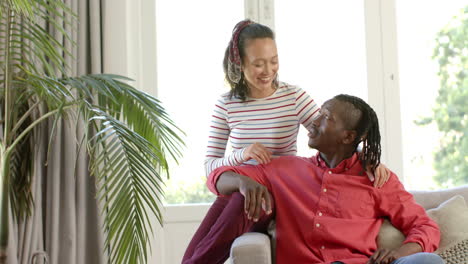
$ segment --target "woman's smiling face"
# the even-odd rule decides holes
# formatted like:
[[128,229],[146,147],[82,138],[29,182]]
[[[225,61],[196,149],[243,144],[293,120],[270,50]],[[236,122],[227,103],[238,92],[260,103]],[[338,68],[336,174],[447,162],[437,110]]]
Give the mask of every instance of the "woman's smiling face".
[[279,67],[278,57],[276,44],[274,40],[270,38],[256,38],[258,39],[249,40],[244,51],[245,55],[243,58],[242,70],[249,89],[249,96],[255,98],[263,98],[272,94],[275,89],[274,82],[276,78]]

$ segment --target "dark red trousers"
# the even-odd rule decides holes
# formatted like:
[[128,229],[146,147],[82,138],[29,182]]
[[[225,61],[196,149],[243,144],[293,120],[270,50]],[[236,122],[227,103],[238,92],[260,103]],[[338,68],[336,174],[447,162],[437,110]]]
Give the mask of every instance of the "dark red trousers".
[[234,240],[239,236],[247,232],[266,232],[268,225],[274,214],[268,215],[263,214],[257,223],[248,219],[244,211],[244,198],[240,193],[236,192],[229,197],[218,197],[213,204],[193,237],[187,248],[182,261],[183,264],[221,264],[225,262],[229,256],[230,248]]

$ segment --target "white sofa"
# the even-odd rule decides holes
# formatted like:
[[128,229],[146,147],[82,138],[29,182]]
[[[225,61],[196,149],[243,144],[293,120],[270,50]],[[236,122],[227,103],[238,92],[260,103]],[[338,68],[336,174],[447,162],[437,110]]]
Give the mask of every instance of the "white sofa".
[[[431,191],[410,191],[414,196],[415,200],[424,207],[429,215],[438,223],[441,230],[441,242],[437,251],[446,261],[447,264],[452,263],[468,263],[468,208],[465,201],[468,201],[468,185],[460,187]],[[269,236],[261,233],[246,233],[235,240],[231,248],[230,258],[233,264],[269,264],[274,263],[274,239],[270,239],[270,235],[274,237],[274,229]],[[383,245],[389,247],[397,247],[405,237],[388,222],[385,222],[381,229],[378,240],[379,245]]]

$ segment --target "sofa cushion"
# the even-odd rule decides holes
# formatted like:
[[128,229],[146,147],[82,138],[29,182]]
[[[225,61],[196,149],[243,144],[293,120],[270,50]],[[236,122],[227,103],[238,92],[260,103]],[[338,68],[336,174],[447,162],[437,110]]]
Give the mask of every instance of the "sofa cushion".
[[447,248],[438,254],[445,260],[445,264],[453,264],[468,263],[468,240],[463,240],[463,241],[455,243],[451,245]]
[[249,232],[242,235],[234,240],[231,250],[230,255],[232,263],[253,264],[268,264],[272,263],[272,257],[270,245],[270,240],[268,236],[264,234],[260,233],[253,232]]
[[378,247],[381,248],[393,249],[398,248],[402,244],[405,239],[405,235],[392,225],[389,220],[384,220],[384,221],[378,235]]
[[415,201],[425,208],[426,210],[438,207],[440,204],[456,195],[460,195],[464,197],[465,201],[468,201],[468,184],[461,186],[446,189],[432,190],[412,190],[408,191],[414,196]]
[[441,233],[441,239],[438,252],[444,251],[451,244],[459,242],[463,240],[468,239],[468,208],[465,201],[463,197],[459,195],[457,195],[444,202],[436,208],[427,210],[428,215],[438,223]]
[[[463,197],[459,195],[457,195],[442,203],[436,208],[430,209],[425,212],[438,224],[441,231],[441,239],[438,250],[435,252],[442,252],[450,246],[468,238],[468,213],[468,208]],[[379,248],[396,248],[400,246],[406,237],[387,220],[385,220],[379,233],[378,240]]]

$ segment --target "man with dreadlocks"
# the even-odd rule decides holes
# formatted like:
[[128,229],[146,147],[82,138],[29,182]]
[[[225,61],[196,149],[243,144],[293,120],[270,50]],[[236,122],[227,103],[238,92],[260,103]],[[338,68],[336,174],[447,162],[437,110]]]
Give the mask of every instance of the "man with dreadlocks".
[[[277,263],[399,263],[444,263],[438,255],[430,253],[437,248],[441,236],[437,224],[427,216],[423,208],[416,204],[411,194],[406,191],[395,174],[391,173],[390,180],[381,188],[373,188],[372,183],[366,175],[364,169],[367,164],[379,165],[381,152],[378,120],[372,108],[360,98],[347,95],[339,95],[324,103],[309,129],[309,146],[318,150],[318,154],[310,159],[293,156],[276,158],[267,164],[242,166],[221,167],[211,173],[207,184],[211,191],[220,196],[230,195],[234,192],[240,192],[245,198],[245,214],[239,214],[239,225],[231,229],[233,238],[246,231],[252,223],[251,218],[255,222],[274,211],[276,215],[277,225]],[[376,239],[384,218],[389,218],[393,225],[400,229],[406,236],[403,246],[396,249],[378,249]],[[362,152],[355,151],[362,142]],[[207,259],[205,263],[217,263]]]

